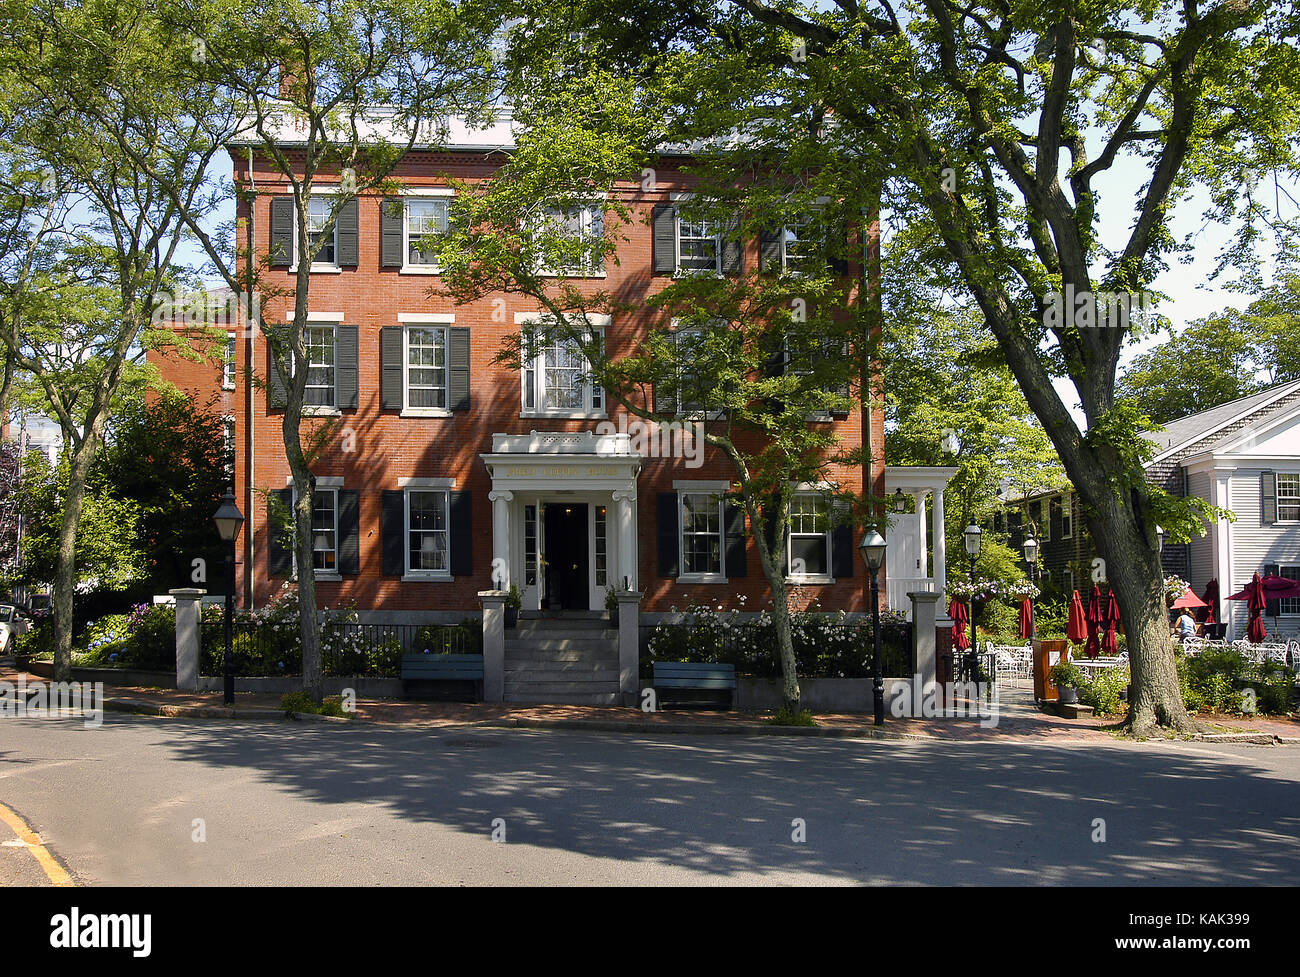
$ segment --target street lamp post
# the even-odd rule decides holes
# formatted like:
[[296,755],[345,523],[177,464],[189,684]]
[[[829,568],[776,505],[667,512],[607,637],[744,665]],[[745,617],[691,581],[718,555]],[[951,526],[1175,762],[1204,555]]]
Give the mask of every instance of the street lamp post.
[[877,532],[876,525],[869,525],[858,548],[869,570],[871,582],[870,592],[873,626],[873,682],[874,704],[874,725],[880,726],[884,725],[882,650],[880,630],[878,572],[883,562],[886,549],[886,540]]
[[[1024,555],[1030,572],[1030,583],[1036,586],[1036,581],[1038,577],[1038,567],[1039,543],[1030,533],[1026,538],[1023,544]],[[1036,637],[1036,616],[1033,612],[1034,608],[1034,599],[1030,595],[1031,619],[1031,641]]]
[[226,588],[224,622],[224,704],[233,706],[234,698],[233,642],[233,621],[235,574],[235,546],[244,518],[238,508],[232,491],[228,488],[222,497],[221,505],[213,517],[220,537],[227,544],[225,557],[226,577]]
[[963,531],[965,548],[970,560],[970,579],[972,590],[970,605],[970,648],[967,659],[967,681],[977,682],[979,677],[973,590],[975,582],[976,561],[981,549],[982,541],[982,532],[978,525],[973,522]]

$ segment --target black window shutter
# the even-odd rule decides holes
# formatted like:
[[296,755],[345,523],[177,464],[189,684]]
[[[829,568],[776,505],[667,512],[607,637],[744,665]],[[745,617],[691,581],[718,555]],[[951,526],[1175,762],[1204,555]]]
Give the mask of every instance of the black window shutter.
[[277,510],[280,514],[287,512],[292,519],[292,489],[287,488],[282,490],[274,490],[267,494],[277,496],[281,505],[276,505],[268,499],[268,532],[269,536],[268,557],[268,575],[273,576],[289,576],[292,570],[292,550],[284,544],[280,526],[276,518]]
[[[1265,614],[1274,617],[1278,616],[1280,612],[1280,603],[1278,599],[1266,600]],[[1280,569],[1278,564],[1265,564],[1263,568],[1265,576],[1280,574]]]
[[447,352],[448,374],[448,408],[452,410],[468,410],[470,406],[470,388],[469,384],[470,364],[470,354],[469,327],[453,327],[448,329],[448,348]]
[[730,275],[737,275],[743,273],[743,239],[739,236],[740,220],[738,216],[726,221],[723,228],[720,244],[722,251],[722,273]]
[[[655,411],[661,415],[675,416],[679,409],[676,386],[671,379],[655,386]],[[680,374],[680,364],[674,355],[675,364],[674,369]],[[675,345],[676,342],[676,333],[670,333],[668,337]]]
[[847,500],[837,499],[832,502],[832,513],[835,521],[831,531],[831,575],[836,578],[852,578],[854,570],[853,526],[851,520],[851,507]]
[[401,410],[403,406],[403,328],[399,327],[384,327],[380,329],[381,361],[381,407],[385,410]]
[[[851,383],[847,378],[844,383],[837,386],[835,390],[836,395],[847,399],[851,398]],[[841,347],[843,358],[841,364],[852,364],[850,345],[846,340]],[[850,412],[846,409],[831,410],[831,416],[838,420],[846,419]]]
[[849,244],[847,226],[842,220],[835,220],[830,223],[827,229],[828,241],[834,241],[830,248],[834,253],[828,255],[828,263],[833,273],[840,276],[848,275],[849,260]]
[[472,493],[465,491],[450,493],[450,571],[454,576],[471,575],[473,566]]
[[335,406],[341,409],[356,409],[358,405],[358,327],[354,325],[339,325],[336,330],[335,375]]
[[266,390],[268,410],[283,410],[287,403],[287,396],[284,381],[276,365],[269,341],[267,347],[267,383]]
[[658,571],[660,577],[678,577],[680,570],[680,556],[678,539],[679,509],[678,495],[674,493],[658,493],[657,505]]
[[655,274],[672,274],[676,271],[677,263],[676,221],[677,219],[676,208],[670,204],[657,204],[653,209],[653,268]]
[[1262,525],[1271,525],[1277,522],[1276,489],[1276,472],[1268,471],[1261,474]]
[[390,198],[381,201],[381,266],[401,268],[404,264],[404,202],[400,199]]
[[402,575],[405,570],[405,493],[400,490],[395,491],[385,490],[382,494],[381,529],[382,543],[382,570],[385,575]]
[[272,267],[287,267],[293,264],[294,243],[293,226],[293,198],[288,196],[278,196],[271,199],[270,263]]
[[341,266],[355,266],[359,263],[358,230],[358,201],[355,197],[343,203],[337,219],[337,263]]
[[360,573],[359,544],[359,491],[339,489],[337,493],[337,515],[339,535],[338,568],[340,574],[356,575]]
[[724,571],[728,578],[743,578],[747,576],[747,565],[745,523],[745,510],[740,504],[741,496],[732,492],[724,497],[724,530],[726,551]]
[[759,270],[763,273],[778,273],[782,270],[781,255],[781,233],[780,229],[763,228],[760,232],[760,245]]

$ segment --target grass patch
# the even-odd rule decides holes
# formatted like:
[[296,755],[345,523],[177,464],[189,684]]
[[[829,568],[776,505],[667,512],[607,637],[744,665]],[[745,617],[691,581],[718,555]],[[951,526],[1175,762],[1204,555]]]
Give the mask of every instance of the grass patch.
[[813,727],[817,724],[810,710],[796,711],[783,707],[765,722],[772,725],[786,726]]
[[351,714],[343,709],[341,696],[335,696],[325,697],[319,706],[312,701],[306,692],[300,690],[282,695],[280,705],[288,717],[296,713],[320,715],[341,718],[350,718]]

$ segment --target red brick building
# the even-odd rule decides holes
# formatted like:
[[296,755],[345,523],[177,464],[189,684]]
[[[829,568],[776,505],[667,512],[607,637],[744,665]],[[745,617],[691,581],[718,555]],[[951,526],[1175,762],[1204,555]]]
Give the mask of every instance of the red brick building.
[[[535,303],[506,293],[461,306],[429,294],[438,272],[410,243],[418,234],[444,227],[451,180],[490,180],[509,132],[503,127],[409,153],[394,175],[406,188],[388,200],[364,195],[346,208],[311,274],[308,412],[338,425],[312,469],[316,482],[316,580],[322,606],[354,602],[365,621],[454,622],[480,613],[479,592],[512,582],[524,592],[524,608],[603,609],[606,588],[641,590],[647,619],[696,601],[760,609],[769,599],[756,549],[739,511],[720,500],[734,478],[729,462],[702,444],[685,444],[690,458],[660,456],[623,433],[630,419],[612,399],[583,381],[573,350],[550,346],[520,372],[493,362],[505,339],[540,313]],[[268,533],[267,492],[290,498],[276,389],[264,336],[231,333],[227,370],[164,359],[164,373],[203,404],[214,392],[231,421],[237,502],[247,517],[237,567],[242,604],[260,607],[293,571],[293,558]],[[726,275],[787,258],[779,242],[752,240],[731,248],[704,226],[679,220],[672,202],[692,187],[678,160],[663,159],[653,192],[630,180],[611,189],[637,213],[615,262],[591,271],[592,284],[634,300],[655,294],[681,269],[704,267]],[[866,610],[869,581],[856,551],[857,532],[824,519],[829,485],[801,486],[790,549],[802,563],[802,595],[828,609]],[[253,147],[231,147],[236,185],[250,194],[238,207],[241,242],[250,218],[257,252],[281,249],[271,276],[293,286],[293,220],[286,181]],[[876,459],[870,471],[844,466],[833,471],[834,485],[860,493],[865,483],[884,495],[883,416],[857,411],[829,420],[846,449],[869,443]],[[633,349],[655,325],[648,316],[629,315],[604,322],[605,342],[613,358]],[[267,322],[286,321],[293,298],[280,296],[265,305]],[[336,177],[320,175],[313,186],[324,202]],[[600,215],[583,214],[585,232]],[[847,272],[863,280],[860,262]]]

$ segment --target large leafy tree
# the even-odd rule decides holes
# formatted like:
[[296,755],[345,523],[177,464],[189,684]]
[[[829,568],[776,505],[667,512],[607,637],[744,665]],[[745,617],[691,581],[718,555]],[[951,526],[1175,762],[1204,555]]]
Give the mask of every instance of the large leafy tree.
[[[1195,2],[1017,4],[840,0],[816,6],[782,0],[739,0],[720,6],[700,0],[667,4],[632,3],[613,19],[599,5],[538,3],[534,15],[568,21],[595,56],[636,78],[659,124],[687,138],[730,136],[737,155],[802,159],[818,153],[828,166],[878,177],[895,221],[929,231],[949,288],[973,300],[1077,491],[1119,601],[1132,652],[1134,689],[1129,719],[1133,731],[1194,726],[1183,707],[1168,639],[1155,525],[1183,538],[1199,528],[1203,516],[1145,483],[1138,412],[1115,401],[1115,373],[1130,331],[1086,314],[1100,293],[1143,297],[1170,260],[1189,255],[1192,243],[1174,238],[1172,219],[1199,189],[1209,195],[1208,217],[1236,229],[1220,265],[1257,278],[1257,245],[1266,226],[1289,236],[1264,183],[1277,174],[1294,174],[1296,161],[1297,11],[1262,0]],[[1102,187],[1120,161],[1141,174],[1134,194]],[[1055,385],[1062,378],[1074,388],[1086,424],[1080,425]]]
[[[797,709],[801,696],[793,650],[784,540],[793,485],[838,482],[841,505],[865,507],[869,501],[842,485],[864,455],[844,448],[826,419],[848,415],[859,386],[865,334],[872,306],[840,267],[847,257],[842,182],[837,174],[777,171],[741,174],[728,157],[701,146],[690,164],[693,196],[678,202],[683,217],[725,228],[723,252],[737,251],[744,241],[807,220],[801,231],[805,253],[798,268],[760,267],[725,274],[679,275],[661,289],[610,289],[588,273],[615,263],[630,222],[645,219],[633,206],[644,190],[662,190],[656,149],[662,134],[642,110],[632,86],[568,50],[564,24],[550,23],[519,33],[508,51],[519,144],[488,186],[459,193],[453,231],[439,242],[445,293],[463,302],[501,291],[527,295],[543,309],[543,320],[513,335],[498,359],[516,368],[555,338],[578,345],[591,367],[590,380],[640,422],[664,431],[684,425],[695,448],[728,465],[735,488],[730,501],[751,531],[770,592],[787,708]],[[566,217],[597,201],[602,215],[599,234],[577,234]],[[622,334],[607,346],[593,316],[615,316]],[[627,323],[640,320],[649,324],[641,334],[627,335]],[[825,526],[837,517],[829,508],[821,517]]]

